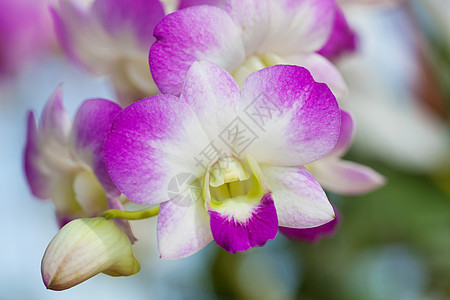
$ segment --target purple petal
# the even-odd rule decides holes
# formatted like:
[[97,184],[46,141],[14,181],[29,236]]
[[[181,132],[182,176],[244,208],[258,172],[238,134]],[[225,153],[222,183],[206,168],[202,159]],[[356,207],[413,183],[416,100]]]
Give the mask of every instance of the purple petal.
[[348,112],[344,110],[341,110],[341,120],[340,135],[335,147],[327,156],[336,156],[340,157],[344,155],[348,150],[350,146],[354,136],[355,130],[354,121],[352,115]]
[[325,189],[343,195],[355,195],[364,194],[376,189],[385,184],[385,178],[371,168],[353,162],[327,158],[312,164],[312,171],[315,177]]
[[186,257],[197,252],[206,246],[212,239],[211,231],[209,223],[209,217],[207,213],[202,199],[198,199],[188,206],[180,205],[180,201],[168,201],[161,204],[158,219],[157,231],[158,239],[158,247],[161,258],[170,259],[178,259]]
[[282,166],[305,165],[329,153],[335,146],[339,136],[340,118],[340,111],[335,98],[328,87],[324,84],[315,82],[310,74],[305,68],[294,66],[277,65],[252,73],[245,81],[242,89],[241,106],[249,119],[247,122],[259,137],[244,151],[249,153],[260,163],[267,163]]
[[245,251],[254,247],[265,245],[267,241],[274,239],[277,233],[278,227],[277,212],[275,209],[274,202],[271,195],[267,194],[262,198],[260,203],[256,207],[252,208],[251,216],[245,220],[236,219],[234,215],[228,215],[212,210],[209,211],[212,234],[216,243],[230,253]]
[[329,222],[335,218],[333,209],[320,185],[304,167],[284,167],[262,166],[262,170],[271,190],[278,216],[279,225],[283,227],[298,228],[309,228],[318,226]]
[[195,158],[209,142],[195,115],[188,105],[175,96],[167,95],[155,95],[132,104],[119,113],[114,122],[111,131],[105,142],[105,160],[107,169],[114,183],[131,201],[142,204],[156,204],[170,200],[166,188],[174,177],[183,173],[189,173],[199,177],[201,173],[195,173],[197,168]]
[[59,0],[58,5],[54,7],[50,7],[50,12],[53,19],[54,28],[58,41],[68,58],[75,64],[87,70],[91,71],[95,68],[89,59],[90,52],[86,49],[95,48],[96,45],[92,42],[91,36],[97,32],[97,27],[94,31],[94,26],[97,26],[89,16],[89,10],[90,4],[86,7],[79,6],[77,2]]
[[50,132],[56,136],[61,139],[65,139],[70,131],[71,125],[71,120],[63,105],[62,100],[62,86],[60,85],[56,89],[47,102],[42,113],[40,120],[40,128],[46,132]]
[[350,28],[344,15],[342,11],[336,3],[334,20],[333,24],[333,28],[330,36],[325,44],[318,52],[320,54],[324,56],[329,59],[333,59],[337,58],[343,54],[355,51],[357,44],[357,36],[354,31]]
[[161,20],[155,27],[154,34],[157,39],[151,48],[149,58],[150,67],[154,80],[161,92],[175,95],[179,95],[189,67],[197,60],[208,60],[228,70],[232,70],[244,61],[245,53],[241,36],[241,31],[224,10],[210,6],[195,6],[172,13]]
[[255,53],[275,53],[283,56],[287,55],[311,53],[321,48],[325,43],[332,29],[333,21],[333,16],[335,13],[335,4],[333,0],[318,0],[314,1],[300,0],[291,1],[287,0],[266,1],[256,0],[240,1],[242,0],[225,0],[221,1],[203,0],[198,1],[182,1],[182,7],[204,4],[212,5],[225,9],[236,24],[243,28],[242,37],[248,57]]
[[179,2],[178,9],[180,10],[188,7],[202,5],[207,5],[214,6],[222,8],[224,7],[225,0],[180,0]]
[[73,217],[72,217],[63,213],[58,213],[60,212],[55,211],[56,218],[59,229],[60,228],[64,227],[65,225],[75,219],[77,218]]
[[69,30],[66,23],[63,21],[63,17],[58,13],[58,10],[53,7],[50,7],[50,11],[53,21],[54,28],[56,36],[60,45],[68,57],[74,64],[83,66],[83,64],[76,54],[77,53],[76,49],[74,45],[74,41],[72,38],[72,34]]
[[50,196],[50,189],[51,179],[49,175],[42,172],[37,165],[40,155],[39,143],[39,139],[37,130],[36,121],[33,112],[29,111],[27,118],[27,135],[25,148],[24,155],[24,166],[26,178],[31,190],[32,194],[36,197],[40,199],[48,199]]
[[79,109],[75,117],[72,134],[77,151],[88,165],[92,166],[95,174],[97,178],[104,188],[107,193],[116,196],[120,193],[111,180],[106,169],[104,159],[104,143],[107,136],[111,129],[112,124],[116,116],[122,109],[118,104],[104,99],[91,99],[84,102]]
[[152,35],[154,27],[158,21],[164,17],[164,10],[159,0],[96,0],[93,5],[93,10],[106,30],[112,35],[119,36],[125,33],[123,31],[131,31],[137,41],[141,42],[143,47],[149,47],[154,40]]
[[301,229],[283,227],[279,227],[280,232],[291,240],[305,242],[313,243],[317,243],[325,237],[331,236],[335,233],[340,222],[340,214],[334,208],[336,218],[329,222],[319,226],[311,228]]
[[304,55],[296,55],[292,56],[284,57],[286,64],[291,64],[300,66],[306,68],[310,72],[313,77],[315,81],[325,83],[330,89],[338,100],[341,101],[346,98],[348,93],[348,89],[346,84],[340,72],[332,63],[322,56],[315,53]]

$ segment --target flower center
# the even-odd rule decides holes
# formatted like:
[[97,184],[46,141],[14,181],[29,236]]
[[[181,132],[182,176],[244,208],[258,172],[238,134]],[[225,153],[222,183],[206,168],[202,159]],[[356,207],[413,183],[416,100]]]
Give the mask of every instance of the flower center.
[[250,176],[243,165],[237,158],[231,157],[227,157],[220,160],[214,164],[209,172],[210,178],[209,185],[212,198],[220,202],[227,199],[245,195],[248,191],[250,180]]
[[268,53],[262,54],[257,54],[249,56],[245,62],[235,69],[232,73],[232,75],[241,88],[245,79],[252,73],[260,70],[267,67],[273,66],[279,64],[285,64],[284,60],[276,54]]
[[202,191],[203,199],[205,200],[207,207],[215,209],[220,207],[224,208],[234,206],[237,204],[247,204],[251,205],[259,202],[264,195],[270,192],[267,185],[260,168],[256,161],[250,155],[245,164],[236,158],[232,157],[223,158],[214,164],[210,170],[206,173]]

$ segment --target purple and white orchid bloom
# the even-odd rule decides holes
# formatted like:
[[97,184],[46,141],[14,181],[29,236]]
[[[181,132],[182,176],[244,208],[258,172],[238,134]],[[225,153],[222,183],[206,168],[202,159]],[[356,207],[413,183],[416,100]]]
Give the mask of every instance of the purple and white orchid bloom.
[[[357,44],[357,35],[349,25],[343,12],[337,2],[335,2],[334,17],[333,27],[327,41],[317,53],[325,57],[330,60],[334,60],[347,53],[355,52]],[[182,9],[193,6],[204,5],[209,5],[221,8],[225,8],[225,4],[226,0],[179,0],[178,9]],[[170,12],[176,11],[174,9]]]
[[335,13],[337,6],[334,0],[246,0],[217,1],[222,8],[206,5],[188,7],[166,16],[155,27],[154,34],[157,40],[151,47],[149,58],[150,68],[154,79],[161,92],[179,96],[188,68],[197,60],[209,60],[230,72],[240,86],[249,74],[262,68],[279,64],[290,64],[305,67],[310,71],[316,81],[326,83],[338,99],[344,98],[347,88],[338,70],[324,57],[317,53],[327,42],[333,29]]
[[152,34],[155,25],[164,15],[163,5],[157,0],[87,0],[83,1],[73,0],[59,0],[59,8],[52,10],[56,32],[61,45],[65,52],[71,60],[96,75],[106,75],[110,77],[121,103],[126,105],[140,99],[159,93],[158,89],[152,79],[148,64],[148,52],[155,39]]
[[[77,218],[96,216],[109,208],[116,209],[123,209],[120,199],[121,194],[110,179],[105,167],[104,158],[104,141],[110,129],[115,116],[123,109],[114,102],[103,99],[91,99],[84,102],[79,109],[75,117],[73,124],[63,106],[61,87],[58,87],[45,106],[38,127],[33,112],[28,112],[27,138],[24,156],[24,164],[26,177],[33,195],[42,200],[51,199],[55,207],[58,223],[60,227]],[[135,240],[128,221],[116,220],[117,225],[129,236],[131,243]]]
[[341,120],[340,135],[337,143],[334,149],[328,154],[322,158],[306,166],[313,175],[315,179],[319,182],[324,189],[342,195],[357,195],[367,193],[376,189],[385,184],[385,178],[381,175],[369,167],[341,159],[348,150],[354,137],[355,129],[353,118],[350,113],[343,110],[341,112]]
[[[223,69],[207,61],[200,61],[193,64],[188,73],[179,97],[168,94],[153,96],[130,105],[117,116],[105,143],[105,160],[107,169],[114,183],[130,200],[139,204],[160,204],[157,229],[158,245],[161,258],[179,259],[196,253],[214,239],[217,244],[232,253],[260,246],[275,238],[279,226],[291,228],[307,228],[319,226],[333,220],[334,212],[323,190],[304,165],[309,164],[327,154],[334,148],[339,137],[340,111],[335,97],[325,84],[316,82],[305,67],[278,65],[252,73],[245,81],[241,90],[231,75]],[[262,106],[273,112],[270,116],[256,113]],[[186,184],[173,187],[182,177]]]

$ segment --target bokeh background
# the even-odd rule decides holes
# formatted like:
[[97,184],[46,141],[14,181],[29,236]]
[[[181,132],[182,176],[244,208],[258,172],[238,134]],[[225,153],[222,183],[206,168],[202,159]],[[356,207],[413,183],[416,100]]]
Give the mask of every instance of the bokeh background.
[[39,113],[55,87],[62,81],[65,105],[72,116],[83,99],[98,97],[114,99],[113,89],[105,78],[96,78],[72,66],[63,55],[55,41],[47,8],[49,1],[27,0],[0,0],[0,188],[1,194],[0,241],[0,299],[194,299],[280,299],[421,300],[450,299],[450,158],[449,137],[450,59],[450,2],[446,0],[384,1],[342,1],[350,23],[359,34],[359,51],[336,62],[348,83],[350,95],[342,105],[355,113],[358,128],[354,145],[346,158],[371,166],[386,177],[388,183],[378,190],[364,196],[346,197],[329,194],[330,199],[342,214],[341,223],[335,235],[315,244],[291,242],[280,234],[265,246],[242,254],[230,255],[213,243],[192,257],[177,261],[160,260],[156,249],[155,220],[134,221],[133,226],[139,240],[133,248],[142,265],[141,272],[131,277],[114,278],[101,274],[67,291],[57,292],[46,290],[40,276],[40,261],[47,245],[57,231],[52,204],[32,198],[24,177],[22,157],[25,138],[25,114],[30,109]]

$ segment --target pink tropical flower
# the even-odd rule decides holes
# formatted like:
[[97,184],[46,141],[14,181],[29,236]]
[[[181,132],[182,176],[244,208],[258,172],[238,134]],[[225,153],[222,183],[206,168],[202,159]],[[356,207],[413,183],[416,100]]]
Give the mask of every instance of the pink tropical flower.
[[[149,59],[152,75],[161,92],[179,95],[188,69],[197,60],[208,60],[229,71],[240,85],[250,73],[268,66],[279,64],[290,64],[305,67],[310,71],[316,81],[326,83],[338,99],[344,98],[347,88],[339,72],[325,57],[317,53],[325,46],[333,30],[337,7],[335,0],[318,0],[314,1],[302,0],[289,1],[285,0],[251,0],[247,1],[233,0],[205,2],[220,6],[218,7],[205,5],[188,7],[166,16],[155,27],[154,34],[157,40],[151,48]],[[182,8],[199,2],[197,1],[186,1],[189,3],[181,3]]]
[[[335,2],[333,27],[327,41],[318,52],[320,54],[328,59],[335,59],[346,53],[350,53],[356,51],[357,39],[355,32],[350,27],[343,12],[337,3]],[[178,9],[182,9],[193,6],[202,5],[209,5],[218,7],[224,9],[226,4],[226,0],[179,0]]]
[[[106,170],[104,160],[104,141],[114,119],[117,114],[122,110],[120,106],[110,101],[102,99],[93,99],[87,100],[81,105],[72,124],[72,122],[63,106],[61,87],[58,87],[45,106],[40,119],[39,125],[37,127],[33,111],[28,113],[27,138],[24,156],[24,164],[26,177],[33,195],[42,200],[51,199],[55,207],[58,223],[60,227],[76,218],[96,216],[108,208],[123,209],[122,205],[119,199],[120,193],[111,180]],[[131,242],[135,240],[127,221],[117,220],[117,224],[129,235]]]
[[59,9],[53,9],[54,24],[60,44],[70,59],[96,75],[106,75],[110,77],[121,103],[126,104],[160,92],[152,80],[147,60],[150,47],[155,39],[152,34],[154,26],[164,15],[163,5],[157,0],[93,0],[87,1],[59,0]]
[[[105,159],[107,169],[114,183],[131,201],[141,204],[160,204],[157,229],[158,245],[161,257],[171,259],[183,258],[197,252],[214,239],[217,244],[232,253],[263,245],[276,236],[279,226],[291,228],[311,228],[327,223],[334,219],[333,209],[320,185],[304,166],[328,154],[335,146],[339,136],[341,114],[335,97],[326,85],[315,81],[307,70],[301,67],[280,65],[266,68],[251,74],[245,81],[241,89],[229,73],[210,62],[201,61],[193,64],[188,73],[179,97],[171,95],[156,95],[128,106],[116,117],[105,143]],[[178,181],[184,173],[192,176],[174,192],[170,185]],[[256,113],[263,106],[274,113],[269,116]]]

